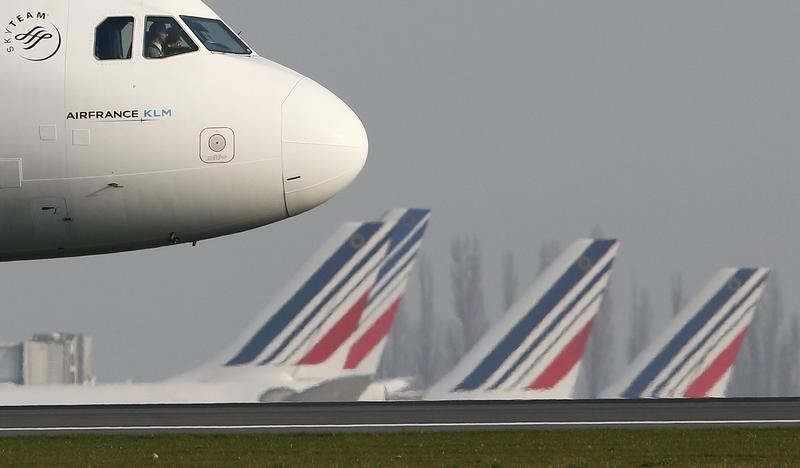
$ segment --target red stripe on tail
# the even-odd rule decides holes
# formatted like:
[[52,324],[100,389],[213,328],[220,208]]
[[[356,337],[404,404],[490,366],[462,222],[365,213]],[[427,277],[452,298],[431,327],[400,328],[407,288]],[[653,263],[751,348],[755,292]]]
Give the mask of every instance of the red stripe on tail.
[[391,329],[394,317],[402,299],[402,295],[388,309],[372,326],[369,330],[354,343],[349,352],[345,365],[345,369],[355,369],[369,354],[389,333]]
[[351,308],[309,352],[309,353],[298,362],[297,365],[315,365],[325,362],[357,329],[363,312],[369,299],[370,291],[367,291]]
[[748,329],[746,326],[741,333],[736,337],[720,355],[716,357],[710,366],[692,383],[684,394],[685,398],[702,398],[707,397],[709,392],[719,380],[728,370],[733,364],[737,356]]
[[563,379],[573,368],[580,360],[584,353],[591,331],[594,319],[591,319],[584,327],[561,352],[545,370],[528,388],[530,390],[544,390],[551,389]]

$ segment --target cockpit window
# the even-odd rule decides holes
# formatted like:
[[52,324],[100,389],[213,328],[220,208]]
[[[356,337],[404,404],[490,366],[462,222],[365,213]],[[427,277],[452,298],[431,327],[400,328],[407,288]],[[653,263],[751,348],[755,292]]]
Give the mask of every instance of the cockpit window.
[[131,59],[132,55],[132,49],[134,21],[134,17],[111,17],[106,19],[96,28],[95,37],[94,56],[99,60],[122,60]]
[[249,55],[253,53],[236,34],[232,31],[221,21],[217,19],[211,19],[187,16],[181,16],[181,17],[194,34],[202,41],[204,45],[209,51],[233,54],[238,54]]
[[197,51],[198,47],[178,24],[174,18],[149,16],[146,19],[145,42],[144,47],[144,57],[152,59],[158,59],[165,58],[191,52]]

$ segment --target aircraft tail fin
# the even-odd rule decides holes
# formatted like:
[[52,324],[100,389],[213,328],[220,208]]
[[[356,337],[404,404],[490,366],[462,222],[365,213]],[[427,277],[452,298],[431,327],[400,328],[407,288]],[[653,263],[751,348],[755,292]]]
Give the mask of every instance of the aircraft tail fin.
[[221,365],[228,367],[243,366],[256,366],[266,363],[282,364],[289,361],[299,345],[307,340],[309,327],[322,319],[330,309],[337,307],[347,300],[347,295],[364,280],[365,270],[377,261],[373,249],[384,227],[380,222],[347,223],[338,229],[333,235],[312,257],[301,270],[247,329],[246,333],[238,340],[227,354]]
[[423,209],[397,209],[389,211],[380,222],[348,223],[340,227],[232,346],[217,360],[181,377],[209,381],[230,377],[231,372],[249,379],[258,379],[271,370],[300,379],[322,379],[357,372],[371,375],[375,373],[380,353],[390,330],[396,310],[406,286],[408,277],[430,217],[430,211]]
[[[396,315],[408,285],[408,279],[413,267],[430,219],[430,211],[423,209],[397,209],[389,212],[382,220],[386,233],[380,259],[370,273],[368,283],[356,302],[357,306],[340,316],[336,326],[332,327],[306,354],[297,364],[299,377],[334,377],[343,373],[372,375],[376,372]],[[328,346],[322,353],[323,345],[334,341],[339,346]],[[319,366],[324,361],[326,366]]]
[[609,398],[684,398],[719,397],[724,396],[733,365],[752,321],[754,311],[762,294],[769,272],[767,268],[727,268],[717,273],[707,285],[678,315],[664,332],[632,362],[620,380],[604,392],[603,396]]
[[537,280],[532,287],[505,315],[502,320],[487,332],[452,371],[426,392],[425,399],[491,398],[496,399],[572,398],[579,367],[597,313],[609,281],[610,273],[618,248],[617,240],[582,239],[575,242],[563,252]]

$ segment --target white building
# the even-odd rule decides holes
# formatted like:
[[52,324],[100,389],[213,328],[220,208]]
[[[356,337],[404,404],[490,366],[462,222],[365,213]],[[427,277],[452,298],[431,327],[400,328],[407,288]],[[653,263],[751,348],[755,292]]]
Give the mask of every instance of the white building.
[[0,344],[0,383],[10,383],[22,385],[67,384],[84,384],[92,381],[91,356],[91,337],[79,334],[53,333],[55,334],[37,334],[30,340],[19,343]]
[[0,343],[0,383],[12,383],[21,384],[23,380],[22,375],[22,343]]

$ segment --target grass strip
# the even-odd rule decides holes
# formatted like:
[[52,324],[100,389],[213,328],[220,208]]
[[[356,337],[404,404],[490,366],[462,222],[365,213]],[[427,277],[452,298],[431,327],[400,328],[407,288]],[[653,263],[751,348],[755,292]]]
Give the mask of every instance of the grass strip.
[[800,466],[800,428],[725,428],[720,429],[680,429],[634,430],[612,429],[578,430],[402,433],[262,435],[44,436],[28,436],[0,438],[0,462],[4,466],[290,466],[373,466],[379,467],[420,466],[482,466],[503,467],[528,466]]

